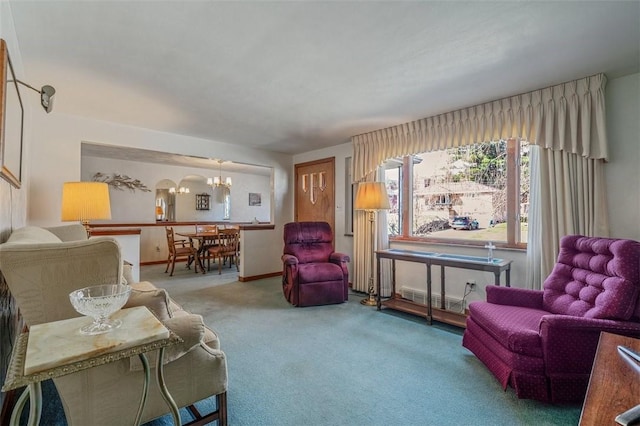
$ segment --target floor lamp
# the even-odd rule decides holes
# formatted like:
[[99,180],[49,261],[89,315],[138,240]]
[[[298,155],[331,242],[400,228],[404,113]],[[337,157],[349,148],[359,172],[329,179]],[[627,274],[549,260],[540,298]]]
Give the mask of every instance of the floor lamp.
[[61,221],[80,221],[84,226],[89,237],[90,235],[89,220],[100,219],[111,219],[110,201],[108,184],[101,182],[65,182],[63,185]]
[[361,301],[362,305],[373,306],[377,304],[376,300],[374,296],[375,292],[374,285],[374,268],[376,244],[375,221],[375,215],[378,210],[388,210],[390,206],[385,184],[384,182],[363,182],[358,185],[354,208],[357,210],[362,210],[367,212],[368,219],[370,223],[371,235],[371,259],[368,290],[369,296]]

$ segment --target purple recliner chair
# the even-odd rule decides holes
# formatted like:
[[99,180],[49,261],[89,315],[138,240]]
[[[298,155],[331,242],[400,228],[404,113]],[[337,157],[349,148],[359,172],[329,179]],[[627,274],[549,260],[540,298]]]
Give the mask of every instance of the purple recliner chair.
[[471,302],[462,345],[472,351],[498,379],[505,390],[508,385],[513,387],[518,397],[556,403],[579,402],[584,399],[600,333],[603,331],[640,338],[640,243],[630,240],[588,237],[573,235],[562,237],[557,263],[540,291],[492,286],[487,286],[487,302]]
[[330,225],[325,222],[293,222],[284,225],[283,284],[283,291],[286,298],[291,304],[298,307],[342,303],[348,300],[348,272],[347,263],[350,259],[346,254],[333,252],[332,239],[332,231]]

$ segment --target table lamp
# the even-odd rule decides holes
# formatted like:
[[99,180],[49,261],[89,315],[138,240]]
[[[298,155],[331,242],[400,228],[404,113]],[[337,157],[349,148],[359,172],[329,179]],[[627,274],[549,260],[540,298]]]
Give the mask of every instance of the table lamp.
[[358,186],[354,207],[357,210],[362,210],[367,212],[371,230],[371,259],[368,291],[370,296],[360,301],[363,305],[372,306],[377,304],[374,294],[375,292],[374,288],[373,267],[375,260],[375,252],[376,248],[375,239],[375,215],[376,211],[390,209],[390,206],[385,184],[384,182],[361,182]]
[[99,219],[111,219],[109,191],[108,184],[101,182],[65,182],[63,185],[61,221],[80,221],[84,226],[89,237],[90,235],[89,221]]

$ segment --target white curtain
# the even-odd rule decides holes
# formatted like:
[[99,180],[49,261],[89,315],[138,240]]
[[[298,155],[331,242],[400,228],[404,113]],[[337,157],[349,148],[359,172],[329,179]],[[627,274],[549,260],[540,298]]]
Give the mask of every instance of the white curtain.
[[590,158],[607,159],[607,146],[604,101],[604,89],[607,78],[602,74],[592,76],[543,89],[399,125],[351,137],[354,146],[353,167],[354,181],[359,181],[372,172],[387,159],[423,152],[438,150],[509,137],[520,137],[532,143],[555,150],[562,150]]
[[542,276],[542,270],[540,267],[542,263],[542,240],[541,203],[540,172],[540,148],[536,146],[530,146],[529,157],[530,183],[528,218],[527,253],[527,266],[526,287],[530,289],[540,289],[542,281],[546,275]]
[[565,235],[574,234],[605,237],[609,235],[609,226],[604,179],[604,160],[587,158],[564,151],[556,151],[549,149],[540,149],[540,181],[541,189],[540,212],[540,221],[543,225],[542,229],[540,267],[539,275],[544,278],[549,275],[554,266],[559,249],[560,238]]
[[[529,268],[541,268],[528,271],[529,286],[539,289],[541,279],[546,276],[555,262],[560,237],[570,233],[579,233],[590,236],[608,235],[608,221],[605,202],[603,165],[608,157],[604,90],[607,78],[602,74],[592,76],[523,94],[359,135],[353,137],[353,180],[358,182],[374,172],[385,159],[512,137],[520,137],[540,147],[539,213],[540,233],[532,237],[540,240],[530,245]],[[354,230],[357,242],[359,230]],[[532,205],[534,214],[537,207]]]
[[[373,248],[373,242],[371,236],[371,230],[367,212],[362,210],[354,210],[354,222],[353,226],[354,236],[354,251],[352,289],[361,292],[368,292],[369,274],[371,266],[371,255]],[[360,181],[373,182],[375,177],[373,172]],[[353,189],[357,194],[357,187]]]

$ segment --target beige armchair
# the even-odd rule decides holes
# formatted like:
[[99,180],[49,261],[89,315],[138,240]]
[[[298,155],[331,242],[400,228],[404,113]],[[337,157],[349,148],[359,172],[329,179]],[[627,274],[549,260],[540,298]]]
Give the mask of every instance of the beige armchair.
[[[87,286],[123,281],[123,263],[118,243],[110,238],[97,238],[88,240],[82,224],[52,228],[25,227],[14,231],[7,242],[0,245],[0,268],[27,326],[79,316],[69,302],[68,295],[72,290]],[[218,419],[218,424],[225,425],[227,420],[226,407],[227,370],[225,353],[220,350],[218,336],[203,324],[202,317],[185,311],[168,297],[167,293],[148,282],[130,283],[132,291],[127,307],[145,305],[169,328],[185,340],[182,344],[170,347],[165,353],[164,377],[168,388],[179,408],[188,406],[193,414],[200,416],[191,404],[214,395],[218,409],[191,424],[204,424]],[[54,379],[69,425],[102,425],[131,424],[135,418],[143,383],[143,372],[137,358],[131,358]],[[156,384],[152,382],[142,419],[145,423],[170,412],[163,399]]]

